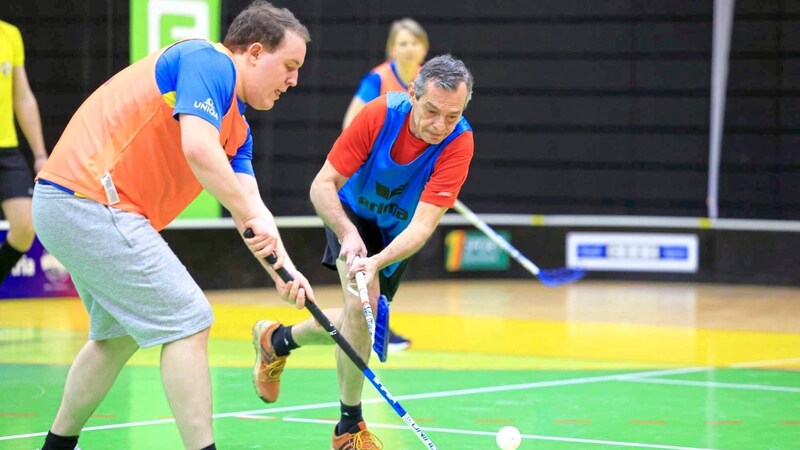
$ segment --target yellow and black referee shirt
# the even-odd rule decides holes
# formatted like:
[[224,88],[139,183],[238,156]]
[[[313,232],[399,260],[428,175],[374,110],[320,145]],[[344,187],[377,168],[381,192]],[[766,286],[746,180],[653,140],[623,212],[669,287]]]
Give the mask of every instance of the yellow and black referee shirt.
[[18,140],[15,127],[14,118],[13,95],[13,68],[24,66],[24,44],[18,28],[0,19],[0,148],[18,146]]

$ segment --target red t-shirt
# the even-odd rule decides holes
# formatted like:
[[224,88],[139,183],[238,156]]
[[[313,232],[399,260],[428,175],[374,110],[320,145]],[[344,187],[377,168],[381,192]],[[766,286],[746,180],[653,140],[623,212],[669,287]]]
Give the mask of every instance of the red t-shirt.
[[[349,178],[364,164],[383,126],[387,112],[387,97],[384,95],[368,103],[339,137],[328,155],[327,159],[340,174]],[[432,174],[425,187],[421,197],[421,201],[448,208],[453,206],[467,175],[474,150],[474,143],[472,131],[465,131],[448,144],[436,160]],[[409,130],[409,117],[408,113],[403,127],[391,150],[391,158],[399,164],[408,164],[424,152],[431,145],[411,134]]]

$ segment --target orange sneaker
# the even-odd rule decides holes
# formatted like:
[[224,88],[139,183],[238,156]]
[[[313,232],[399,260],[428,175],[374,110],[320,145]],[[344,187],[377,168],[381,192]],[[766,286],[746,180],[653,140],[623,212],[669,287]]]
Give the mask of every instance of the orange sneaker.
[[383,449],[383,445],[379,438],[367,430],[366,422],[362,421],[358,423],[359,432],[353,433],[345,433],[339,436],[336,435],[336,427],[334,430],[331,447],[331,450],[378,450]]
[[280,326],[281,323],[264,320],[260,320],[253,326],[253,343],[256,353],[256,360],[253,374],[254,386],[257,394],[265,403],[272,403],[278,400],[280,388],[280,377],[284,369],[288,355],[284,356],[277,356],[271,343],[271,338],[276,329]]

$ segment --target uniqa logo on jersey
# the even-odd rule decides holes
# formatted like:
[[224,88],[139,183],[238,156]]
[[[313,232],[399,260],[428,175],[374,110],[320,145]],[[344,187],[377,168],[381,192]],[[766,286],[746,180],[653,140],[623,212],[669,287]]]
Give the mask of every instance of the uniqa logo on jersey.
[[131,62],[137,61],[148,54],[180,40],[190,38],[204,38],[215,42],[219,40],[220,28],[220,0],[131,0],[130,5],[131,11],[131,50]]
[[195,108],[203,110],[216,119],[219,119],[218,115],[214,107],[213,102],[211,98],[207,98],[204,102],[195,101],[193,105]]

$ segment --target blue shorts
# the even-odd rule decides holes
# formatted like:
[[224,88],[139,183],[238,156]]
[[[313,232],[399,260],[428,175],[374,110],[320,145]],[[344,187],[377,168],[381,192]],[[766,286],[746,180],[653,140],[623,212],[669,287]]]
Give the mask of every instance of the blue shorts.
[[32,209],[34,228],[41,243],[69,272],[90,317],[89,339],[102,340],[129,335],[143,348],[171,342],[193,335],[210,327],[214,319],[211,306],[202,291],[160,235],[145,217],[72,195],[53,186],[37,183],[34,190]]

